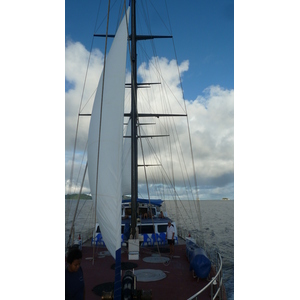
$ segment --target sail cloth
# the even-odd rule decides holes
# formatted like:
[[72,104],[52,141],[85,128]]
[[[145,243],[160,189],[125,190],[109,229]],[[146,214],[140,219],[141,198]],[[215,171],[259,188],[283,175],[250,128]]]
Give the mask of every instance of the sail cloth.
[[[116,259],[116,251],[121,248],[121,217],[122,187],[122,159],[123,137],[124,107],[125,83],[126,58],[127,46],[127,33],[125,15],[116,34],[108,55],[107,56],[104,74],[105,78],[103,87],[103,71],[100,78],[94,101],[91,118],[88,137],[88,170],[90,187],[93,199],[97,201],[96,218],[100,225],[100,229],[107,248],[112,256]],[[130,8],[127,9],[127,19],[128,21]],[[102,87],[103,89],[103,98],[102,95]]]

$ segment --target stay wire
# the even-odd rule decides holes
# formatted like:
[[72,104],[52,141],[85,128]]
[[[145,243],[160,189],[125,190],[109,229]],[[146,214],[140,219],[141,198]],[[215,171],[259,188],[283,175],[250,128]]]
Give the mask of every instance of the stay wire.
[[[177,53],[176,51],[174,37],[172,39],[174,52],[177,64],[178,75],[180,80],[180,83],[182,94],[184,105],[187,116],[187,122],[188,134],[190,146],[190,150],[192,159],[193,173],[195,187],[196,197],[197,204],[196,204],[199,213],[197,214],[200,227],[200,232],[202,232],[202,228],[203,228],[202,224],[202,220],[200,206],[199,200],[200,202],[197,185],[197,181],[195,167],[194,156],[193,152],[191,136],[189,122],[189,117],[187,111],[186,103],[182,84],[182,80],[180,75],[180,71],[178,66],[178,62]],[[168,19],[172,36],[173,36],[172,31],[172,29],[169,15],[168,11],[167,2],[165,1]]]
[[[77,120],[75,136],[73,151],[73,154],[71,168],[70,179],[68,187],[68,193],[69,195],[72,185],[73,177],[75,158],[76,149],[77,145],[77,141],[79,125],[80,113],[82,110],[83,96],[84,98],[85,89],[87,78],[89,68],[94,41],[94,35],[93,35],[89,53],[88,61],[84,79],[84,83],[83,86],[80,100],[79,111],[77,116]],[[100,9],[101,2],[100,1],[98,8],[98,10],[95,24],[94,31],[95,33],[98,17]]]
[[[98,187],[99,167],[99,162],[100,144],[100,140],[102,120],[103,104],[104,84],[105,78],[106,56],[107,50],[108,30],[109,20],[110,4],[110,0],[109,1],[108,5],[107,22],[106,35],[105,44],[104,63],[102,73],[102,88],[101,92],[100,111],[99,127],[98,144],[97,164],[96,173],[96,181],[95,200],[95,211],[94,222],[96,226],[97,201]],[[93,246],[93,259],[92,263],[94,264],[95,250],[95,243]]]

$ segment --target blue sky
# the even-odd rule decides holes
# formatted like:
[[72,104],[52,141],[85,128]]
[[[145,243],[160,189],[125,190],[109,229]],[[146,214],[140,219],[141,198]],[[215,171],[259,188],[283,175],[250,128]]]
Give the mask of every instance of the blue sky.
[[[189,71],[184,80],[184,90],[186,99],[193,99],[206,88],[211,85],[219,85],[224,88],[229,89],[234,89],[234,0],[210,1],[185,1],[173,0],[167,2],[178,60],[179,62],[188,59],[190,63]],[[98,1],[89,1],[65,0],[65,33],[66,39],[71,39],[75,41],[80,41],[88,50],[91,44],[91,38],[94,31],[97,9],[98,11]],[[155,4],[159,2],[163,6],[165,1],[151,1]],[[155,33],[159,34],[159,27]]]
[[[185,100],[188,101],[191,112],[191,120],[192,130],[197,137],[193,144],[195,153],[198,184],[201,191],[200,199],[219,199],[223,197],[234,198],[234,134],[233,129],[234,115],[233,111],[234,89],[234,10],[233,1],[192,1],[193,5],[182,1],[167,1],[167,5],[170,19],[170,25],[166,14],[164,1],[147,1],[149,7],[151,3],[160,4],[159,11],[163,16],[159,19],[154,12],[149,9],[151,17],[151,30],[154,35],[173,35],[178,63],[186,70],[181,74]],[[88,54],[91,46],[96,20],[98,5],[97,1],[75,1],[67,0],[65,8],[66,77],[66,182],[70,171],[70,161],[72,141],[75,116],[74,97],[80,98],[79,88],[82,84],[84,75],[82,71],[87,62]],[[100,50],[93,53],[93,60],[97,61],[103,54],[104,44],[104,39],[96,38],[93,47]],[[106,23],[101,21],[107,10],[106,4],[101,6],[96,33],[105,33]],[[158,54],[161,49],[168,53],[167,49],[172,43],[167,44],[161,39],[157,46]],[[114,25],[111,20],[112,26],[109,33],[114,33]],[[166,57],[170,60],[175,57]],[[112,8],[112,14],[116,13]]]

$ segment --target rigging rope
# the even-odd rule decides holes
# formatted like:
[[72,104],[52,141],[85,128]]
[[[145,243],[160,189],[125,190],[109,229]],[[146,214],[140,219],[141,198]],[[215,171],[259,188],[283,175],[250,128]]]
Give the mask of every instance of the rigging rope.
[[[86,70],[84,80],[81,97],[80,100],[79,111],[77,116],[77,120],[75,136],[73,151],[73,155],[71,167],[70,179],[68,187],[68,193],[69,195],[72,185],[74,168],[75,156],[77,144],[77,140],[79,124],[80,114],[82,111],[82,106],[85,89],[87,78],[90,62],[91,58],[92,50],[94,42],[94,35],[93,35],[89,53],[88,61]],[[100,2],[98,7],[98,11],[95,25],[94,32],[95,32],[97,22],[98,18],[98,14],[100,9],[100,6],[101,2]]]
[[[174,170],[174,165],[171,165],[172,171],[170,177],[164,166],[162,166],[160,176],[163,178],[153,178],[157,182],[163,184],[163,185],[170,184],[173,189],[174,195],[179,201],[174,203],[177,208],[177,211],[183,220],[183,213],[188,214],[186,203],[182,203],[180,196],[176,190]],[[163,98],[167,96],[168,92],[173,90],[162,77],[162,72],[160,68],[154,41],[151,41],[152,49],[156,57],[153,63],[149,58],[149,67],[153,65],[163,85],[160,90],[161,96]],[[189,135],[190,148],[192,159],[193,170],[196,193],[196,200],[194,204],[200,208],[200,206],[197,186],[196,173],[189,124],[188,116],[187,115],[188,137]],[[165,123],[161,122],[160,123],[166,131],[171,130],[171,127],[174,127],[174,135],[178,138],[178,131],[177,133],[174,117],[169,123],[169,119]],[[148,178],[145,161],[144,147],[142,143],[142,139],[140,139],[144,166],[144,170],[146,179],[148,199],[150,199],[150,191],[148,185]],[[78,132],[79,120],[79,114],[78,114],[76,131],[76,135],[73,155],[73,159],[71,171],[71,179],[73,178],[73,174],[75,155],[76,144]],[[109,2],[108,8],[107,28],[106,32],[105,49],[103,73],[105,73],[105,67],[107,43],[109,11],[110,4]],[[182,98],[184,99],[182,84],[175,46],[173,38],[172,40],[177,64],[177,68],[180,81],[180,85],[182,93]],[[185,170],[184,173],[189,174],[183,157],[183,161],[179,160],[180,169]],[[179,144],[176,148],[177,155],[183,155],[183,150]],[[201,213],[197,214],[199,224],[201,230],[202,226]],[[165,102],[164,108],[169,111],[171,107],[169,102]],[[82,93],[79,112],[82,111],[82,106],[84,91]],[[180,105],[183,110],[187,113],[186,103],[183,99],[184,108]],[[162,159],[154,152],[157,161],[161,163]],[[148,8],[144,15],[147,16],[144,20],[149,20]],[[137,97],[135,89],[133,92],[134,96],[134,101],[137,102]],[[173,152],[169,143],[169,152],[171,156],[173,156]],[[129,37],[128,21],[126,15],[127,33]],[[142,45],[140,49],[141,49],[145,56],[148,57]],[[86,72],[83,90],[86,84],[87,75],[88,69]],[[191,189],[192,189],[191,183],[188,176],[187,182]],[[151,35],[152,35],[150,28],[150,21],[148,21],[148,29]],[[89,67],[91,55],[91,50],[90,53],[87,67]],[[173,96],[179,104],[179,101],[172,91]],[[138,126],[139,133],[141,133],[141,125]],[[182,205],[182,212],[179,208],[179,203]],[[128,47],[130,53],[130,44],[128,40]],[[96,206],[95,208],[95,224],[96,222]],[[151,108],[151,102],[147,103]],[[138,116],[138,124],[140,124],[140,120]],[[190,209],[192,212],[193,208],[190,205]],[[150,143],[147,138],[146,140],[149,145]],[[93,39],[91,47],[93,46],[94,38]],[[187,183],[183,177],[183,181],[187,184]],[[171,137],[168,141],[171,143]],[[160,143],[158,142],[158,147],[160,147]],[[168,18],[170,25],[169,13]],[[71,180],[69,184],[71,184],[73,180]],[[192,203],[189,200],[189,205]],[[195,224],[191,223],[193,227]],[[100,11],[100,4],[99,9]]]
[[74,215],[72,222],[72,223],[71,227],[68,241],[67,246],[68,247],[70,246],[71,236],[74,226],[74,224],[77,212],[78,207],[81,194],[83,186],[83,184],[86,173],[88,165],[88,163],[86,163],[85,171],[84,172],[84,176],[82,182],[82,183],[78,197],[77,202],[77,203]]
[[[193,209],[191,206],[193,201],[188,201],[188,203],[183,203],[176,191],[175,183],[174,170],[174,166],[171,166],[172,170],[172,179],[169,177],[163,166],[162,168],[169,182],[174,187],[175,195],[181,205],[183,210],[187,213],[187,208],[185,204],[189,204],[191,213],[195,209],[197,209],[198,213],[197,215],[200,233],[202,228],[202,222],[197,184],[195,165],[194,156],[192,146],[191,136],[189,124],[189,119],[187,115],[187,119],[188,136],[190,147],[190,153],[192,161],[193,178],[194,184],[194,189],[191,183],[189,176],[187,176],[188,185],[194,192],[191,196],[193,198],[187,198],[193,200],[195,206]],[[179,101],[172,91],[172,90],[165,80],[163,79],[161,70],[159,64],[157,53],[155,47],[154,41],[152,39],[151,43],[153,52],[155,56],[155,64],[153,64],[153,61],[147,56],[146,52],[142,46],[140,48],[148,59],[149,61],[149,69],[151,64],[156,71],[165,87],[171,92],[178,103]],[[182,79],[181,79],[174,39],[172,37],[173,46],[179,79],[183,102],[183,109],[187,114],[187,110],[186,103],[184,100],[184,96],[182,84]],[[187,164],[184,161],[183,150],[180,144],[176,148],[178,152],[177,154],[181,153],[183,159],[179,161],[182,170],[184,169],[186,174],[188,175]],[[146,21],[148,30],[151,35],[149,16],[148,8],[146,2],[146,6],[142,6],[144,18]],[[170,122],[166,120],[166,124],[170,131],[171,126],[175,129],[175,135],[178,139],[178,134],[176,128],[174,118],[172,118]],[[167,10],[167,17],[171,34],[172,34],[172,29],[170,20],[166,0],[165,2]],[[181,210],[179,210],[179,206],[178,202],[174,202],[177,208],[177,213],[181,214]],[[169,152],[172,157],[173,153],[170,145]],[[192,223],[192,227],[196,229],[196,224]],[[161,161],[155,153],[156,158],[159,162]],[[163,24],[167,27],[163,21],[163,18],[161,18]],[[167,89],[164,95],[167,96]],[[196,199],[193,197],[195,192]],[[150,106],[152,104],[146,103]],[[184,177],[182,181],[185,181]],[[146,183],[148,180],[146,178]],[[150,197],[148,194],[148,199]],[[144,150],[141,151],[144,153]],[[171,108],[170,106],[168,110]]]
[[[106,58],[107,48],[108,30],[109,20],[110,4],[110,0],[109,1],[108,5],[107,22],[106,35],[105,44],[104,63],[102,73],[102,88],[101,92],[100,109],[99,129],[98,144],[97,164],[96,173],[96,181],[95,200],[95,217],[94,222],[96,226],[97,203],[98,191],[98,186],[99,166],[99,160],[100,146],[100,142],[101,128],[102,122],[103,102],[104,85],[105,77]],[[93,263],[94,265],[95,246],[95,242],[93,245]]]

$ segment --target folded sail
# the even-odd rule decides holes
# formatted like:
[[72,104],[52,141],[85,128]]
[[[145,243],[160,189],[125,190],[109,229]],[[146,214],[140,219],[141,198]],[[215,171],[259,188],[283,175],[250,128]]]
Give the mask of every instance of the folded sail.
[[[116,252],[121,246],[121,213],[122,191],[122,159],[123,137],[124,107],[125,82],[127,35],[126,18],[124,17],[117,32],[106,60],[105,68],[100,78],[94,102],[90,124],[88,139],[88,168],[89,180],[92,196],[97,202],[96,218],[100,225],[102,235],[107,248],[113,257],[116,258]],[[127,13],[127,19],[129,16],[129,7]]]

